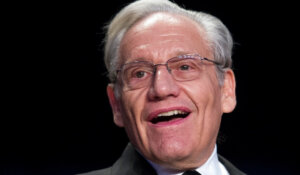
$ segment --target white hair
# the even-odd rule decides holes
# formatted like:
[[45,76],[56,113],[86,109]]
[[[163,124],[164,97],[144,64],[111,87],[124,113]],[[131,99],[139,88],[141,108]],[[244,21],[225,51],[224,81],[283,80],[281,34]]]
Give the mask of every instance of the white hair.
[[223,73],[226,68],[231,68],[232,62],[231,55],[232,53],[233,41],[230,33],[224,24],[217,18],[211,15],[206,13],[193,11],[184,9],[178,6],[178,5],[167,0],[138,0],[125,7],[118,13],[107,27],[107,31],[105,40],[105,44],[104,59],[108,72],[108,76],[110,81],[114,82],[116,78],[116,70],[118,69],[119,52],[120,44],[126,32],[135,24],[142,19],[154,13],[161,12],[180,15],[185,16],[191,19],[199,24],[204,30],[206,37],[213,52],[214,56],[214,60],[222,64],[217,69],[218,77],[220,81],[220,84],[223,84],[223,80],[224,78]]

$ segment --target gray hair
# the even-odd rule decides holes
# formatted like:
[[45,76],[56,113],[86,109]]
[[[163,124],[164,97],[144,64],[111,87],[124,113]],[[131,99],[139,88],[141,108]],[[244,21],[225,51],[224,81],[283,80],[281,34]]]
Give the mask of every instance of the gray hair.
[[124,8],[118,13],[107,27],[107,31],[105,40],[105,44],[104,59],[108,72],[108,76],[110,81],[114,82],[116,78],[116,71],[118,68],[119,52],[120,44],[126,32],[135,24],[142,19],[151,14],[159,12],[163,12],[185,16],[193,20],[199,24],[204,30],[210,47],[214,53],[214,60],[222,64],[217,69],[217,74],[221,84],[223,84],[224,75],[223,74],[225,69],[231,68],[232,62],[231,55],[232,53],[233,41],[230,33],[224,24],[217,18],[211,15],[202,12],[198,12],[184,9],[178,6],[178,5],[167,0],[137,0]]

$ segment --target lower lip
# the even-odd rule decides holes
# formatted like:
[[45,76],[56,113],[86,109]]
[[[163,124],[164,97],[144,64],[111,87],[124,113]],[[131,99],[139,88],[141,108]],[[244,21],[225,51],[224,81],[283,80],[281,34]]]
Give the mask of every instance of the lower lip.
[[190,114],[184,118],[178,118],[168,121],[161,122],[154,124],[150,122],[151,125],[155,127],[163,127],[175,125],[178,125],[186,121],[190,116]]

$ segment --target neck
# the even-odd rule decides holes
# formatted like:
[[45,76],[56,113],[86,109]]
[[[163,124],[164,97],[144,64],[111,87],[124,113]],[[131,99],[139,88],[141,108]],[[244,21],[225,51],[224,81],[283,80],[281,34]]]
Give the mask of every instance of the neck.
[[188,164],[183,167],[185,168],[180,168],[174,169],[176,168],[170,168],[166,166],[161,166],[163,165],[158,164],[146,159],[158,173],[160,175],[173,175],[178,174],[189,169],[198,169],[204,167],[208,164],[209,164],[213,161],[219,162],[218,161],[217,155],[217,151],[216,144],[215,146],[208,156],[205,160],[201,162],[196,165],[190,165]]

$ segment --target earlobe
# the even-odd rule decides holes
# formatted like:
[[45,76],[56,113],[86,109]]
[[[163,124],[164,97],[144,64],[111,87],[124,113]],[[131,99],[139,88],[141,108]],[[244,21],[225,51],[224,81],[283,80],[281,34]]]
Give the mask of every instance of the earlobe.
[[228,71],[227,69],[225,73],[224,74],[224,83],[222,89],[222,109],[224,113],[229,113],[233,111],[236,105],[236,91],[235,93],[236,84],[235,77],[233,72],[230,68]]
[[117,126],[122,127],[124,126],[123,120],[120,109],[120,104],[114,93],[114,86],[113,84],[109,84],[107,87],[107,93],[112,110],[114,119],[114,122]]

